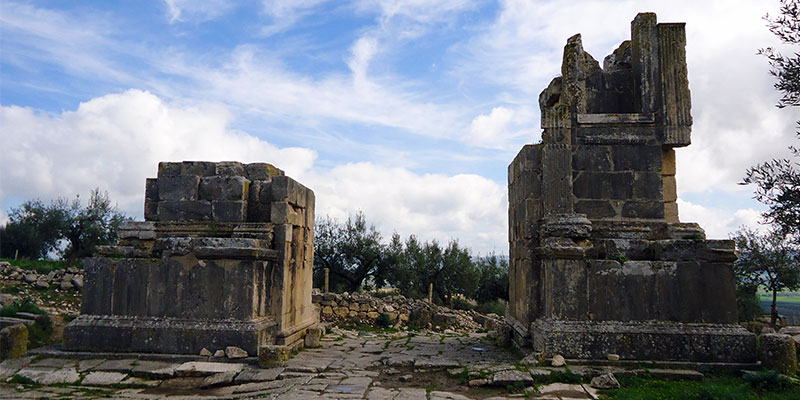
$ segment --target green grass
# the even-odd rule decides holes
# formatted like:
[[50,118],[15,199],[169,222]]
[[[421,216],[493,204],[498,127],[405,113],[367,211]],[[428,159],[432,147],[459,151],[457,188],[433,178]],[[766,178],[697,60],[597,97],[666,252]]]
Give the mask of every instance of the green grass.
[[[796,293],[782,293],[784,294],[779,293],[776,298],[776,302],[781,303],[800,303],[800,295]],[[772,295],[767,293],[759,293],[761,301],[767,301],[772,302]]]
[[[12,265],[17,266],[25,270],[35,271],[40,274],[46,274],[54,270],[66,268],[66,261],[60,260],[16,260],[4,258],[0,258],[0,261],[7,261]],[[81,268],[82,265],[79,259],[72,266]]]
[[608,399],[621,400],[639,400],[643,399],[656,400],[765,400],[800,399],[800,385],[793,384],[763,386],[764,379],[755,379],[751,382],[740,378],[729,376],[710,376],[701,381],[671,381],[655,380],[645,377],[619,378],[622,388],[602,391]]
[[348,330],[364,332],[370,332],[374,333],[378,332],[383,333],[397,333],[399,329],[388,327],[371,326],[362,324],[357,326],[349,325],[340,325],[339,327],[343,329]]

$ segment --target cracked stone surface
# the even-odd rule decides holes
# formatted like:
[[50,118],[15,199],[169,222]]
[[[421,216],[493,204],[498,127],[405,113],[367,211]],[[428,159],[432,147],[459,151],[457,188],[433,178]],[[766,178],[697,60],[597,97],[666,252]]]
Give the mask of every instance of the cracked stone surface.
[[[114,360],[94,359],[70,359],[68,353],[60,353],[55,357],[29,356],[0,363],[0,372],[4,377],[0,386],[0,398],[17,399],[37,398],[172,399],[371,399],[375,400],[494,399],[519,398],[525,386],[530,390],[534,382],[543,382],[554,369],[540,368],[521,370],[514,366],[521,356],[499,347],[484,333],[453,333],[447,334],[427,332],[365,333],[332,328],[321,340],[322,347],[300,351],[284,365],[264,370],[241,360],[223,362],[191,361],[187,362],[126,358]],[[540,391],[534,398],[585,399],[597,398],[596,391],[587,385],[550,384],[539,387]],[[471,387],[468,381],[485,380],[486,386]],[[35,381],[40,385],[26,384],[16,375]],[[584,369],[586,374],[600,374],[603,370]],[[516,383],[516,391],[509,392],[508,386]]]

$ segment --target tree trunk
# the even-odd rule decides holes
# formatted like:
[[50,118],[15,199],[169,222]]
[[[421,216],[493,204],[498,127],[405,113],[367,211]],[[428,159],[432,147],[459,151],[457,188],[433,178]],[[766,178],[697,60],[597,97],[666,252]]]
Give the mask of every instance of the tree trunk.
[[773,288],[773,295],[771,307],[771,325],[774,329],[776,326],[776,322],[778,318],[777,307],[776,309],[777,295],[777,290]]

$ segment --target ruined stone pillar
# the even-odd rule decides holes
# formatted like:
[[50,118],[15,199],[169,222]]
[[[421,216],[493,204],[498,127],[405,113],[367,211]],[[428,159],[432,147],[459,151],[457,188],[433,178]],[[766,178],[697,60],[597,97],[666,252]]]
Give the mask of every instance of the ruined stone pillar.
[[143,352],[197,354],[203,349],[216,350],[236,345],[255,357],[261,345],[300,346],[307,329],[318,323],[311,300],[313,256],[314,193],[273,166],[265,163],[243,164],[236,162],[160,162],[157,178],[147,179],[145,194],[145,222],[125,222],[119,229],[120,245],[99,247],[99,256],[85,259],[85,284],[81,314],[65,328],[64,349],[76,351]]
[[557,353],[569,358],[605,359],[607,354],[619,354],[621,359],[747,362],[755,361],[755,337],[737,325],[733,263],[736,257],[732,240],[706,240],[703,230],[696,224],[678,222],[675,148],[689,145],[692,124],[686,62],[684,24],[658,24],[654,13],[643,13],[632,22],[632,40],[624,42],[604,60],[603,67],[582,49],[580,34],[567,39],[561,72],[539,96],[543,131],[541,144],[524,146],[509,167],[510,314],[508,318],[516,341],[552,356]]

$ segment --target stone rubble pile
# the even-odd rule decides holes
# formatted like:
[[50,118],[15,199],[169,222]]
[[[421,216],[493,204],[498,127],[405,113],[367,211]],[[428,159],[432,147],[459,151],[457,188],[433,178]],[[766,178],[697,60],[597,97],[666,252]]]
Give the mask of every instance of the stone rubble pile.
[[75,289],[81,291],[84,285],[84,278],[83,271],[74,267],[63,269],[54,270],[46,274],[40,274],[35,271],[27,270],[14,266],[7,262],[0,262],[0,278],[30,285],[38,289],[57,288],[64,290]]
[[333,293],[313,293],[312,302],[319,307],[321,322],[343,325],[380,325],[379,318],[388,318],[389,324],[396,328],[412,325],[420,328],[438,331],[451,330],[461,332],[472,332],[479,329],[494,329],[502,322],[501,317],[494,314],[485,315],[472,310],[467,311],[450,309],[445,307],[435,305],[422,300],[411,299],[401,295],[393,295],[379,298],[366,294],[345,292],[341,294]]

